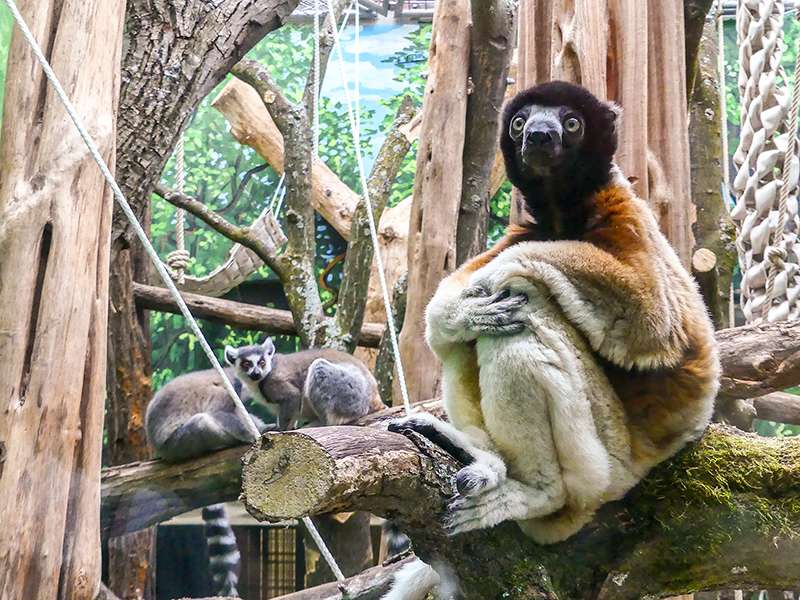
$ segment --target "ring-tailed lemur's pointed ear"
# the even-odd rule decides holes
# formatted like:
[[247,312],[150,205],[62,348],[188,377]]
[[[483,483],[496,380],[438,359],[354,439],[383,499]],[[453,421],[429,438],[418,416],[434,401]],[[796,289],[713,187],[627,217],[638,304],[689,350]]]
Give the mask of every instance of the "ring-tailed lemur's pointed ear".
[[235,366],[235,362],[237,358],[237,350],[229,345],[225,345],[224,354],[225,362],[230,366]]
[[274,354],[276,349],[272,338],[267,337],[262,344],[262,348],[270,355]]

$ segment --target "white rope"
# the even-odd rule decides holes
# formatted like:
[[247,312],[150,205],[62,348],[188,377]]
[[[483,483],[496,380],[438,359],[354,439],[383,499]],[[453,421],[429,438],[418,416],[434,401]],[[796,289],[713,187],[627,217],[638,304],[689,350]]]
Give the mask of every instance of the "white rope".
[[[392,350],[395,360],[400,390],[406,414],[413,412],[408,393],[399,347],[383,260],[381,255],[376,224],[374,218],[362,153],[361,154],[360,131],[354,115],[353,105],[349,90],[342,49],[340,44],[339,33],[334,29],[334,44],[337,54],[341,77],[343,84],[348,112],[363,195],[367,209],[367,213],[370,232],[388,326]],[[327,0],[329,14],[333,14],[333,7],[332,0]]]
[[13,0],[5,0],[22,34],[51,84],[101,172],[110,187],[118,203],[170,293],[175,301],[212,365],[221,377],[224,387],[234,404],[236,411],[244,421],[250,432],[254,442],[260,434],[233,387],[177,289],[168,271],[156,252],[101,155],[93,139],[84,126],[73,105],[28,27]]
[[354,78],[354,100],[356,128],[360,131],[361,126],[360,103],[360,56],[361,52],[360,41],[360,4],[357,0],[355,3],[355,14],[354,25],[355,29],[354,44],[355,63],[353,72]]
[[331,569],[339,584],[339,589],[344,592],[343,584],[345,578],[342,572],[324,541],[310,518],[306,516],[301,519],[308,530],[324,559]]
[[313,86],[312,108],[313,112],[312,119],[313,143],[312,158],[316,159],[319,153],[319,133],[320,129],[319,110],[319,100],[321,83],[320,80],[320,41],[319,0],[314,0],[314,40],[313,73],[314,77]]
[[[178,208],[176,211],[176,250],[168,254],[166,262],[173,271],[179,285],[183,285],[185,281],[185,270],[188,266],[189,261],[191,257],[185,246],[185,213],[184,209]],[[176,161],[176,189],[180,194],[184,194],[185,184],[185,160],[184,135],[180,133],[175,151]]]

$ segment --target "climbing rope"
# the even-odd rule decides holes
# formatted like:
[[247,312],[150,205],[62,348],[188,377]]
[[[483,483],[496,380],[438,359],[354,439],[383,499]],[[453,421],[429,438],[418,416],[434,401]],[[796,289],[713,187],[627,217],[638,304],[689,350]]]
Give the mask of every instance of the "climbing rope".
[[[387,321],[390,338],[392,352],[394,356],[400,390],[406,414],[411,414],[413,410],[410,401],[403,368],[396,329],[394,323],[392,308],[383,260],[381,254],[378,236],[363,158],[361,150],[360,129],[354,113],[353,104],[349,89],[342,48],[341,48],[339,32],[334,28],[334,45],[337,55],[341,78],[343,85],[356,158],[363,197],[366,205],[369,227]],[[334,11],[332,0],[327,0],[328,10],[331,15]]]
[[[769,311],[773,313],[773,302],[776,298],[776,281],[779,276],[787,271],[785,262],[789,254],[785,248],[787,219],[789,218],[788,203],[790,191],[797,186],[798,170],[798,159],[796,155],[796,146],[798,123],[798,110],[800,106],[800,44],[796,49],[796,58],[791,102],[788,121],[788,136],[782,168],[783,179],[779,195],[777,224],[771,236],[772,244],[767,248],[765,255],[769,261],[766,289],[766,305]],[[772,319],[768,313],[768,321],[781,320],[788,317],[788,312],[784,316],[781,304]],[[796,197],[794,214],[797,215]],[[781,291],[786,292],[786,283]]]
[[[179,285],[182,285],[185,281],[185,271],[188,266],[191,257],[189,253],[185,248],[185,213],[184,209],[178,208],[176,211],[176,249],[168,254],[167,259],[167,263]],[[180,134],[176,146],[176,189],[180,194],[184,194],[185,184],[185,164],[184,135]]]
[[730,215],[738,225],[737,247],[742,275],[742,308],[747,322],[774,321],[800,317],[800,284],[797,254],[794,248],[797,234],[797,175],[794,138],[796,133],[791,123],[790,102],[786,89],[777,83],[787,79],[781,67],[784,13],[783,3],[776,0],[739,0],[737,8],[737,35],[739,46],[739,87],[742,111],[740,141],[733,158],[736,174],[731,187],[737,199]]

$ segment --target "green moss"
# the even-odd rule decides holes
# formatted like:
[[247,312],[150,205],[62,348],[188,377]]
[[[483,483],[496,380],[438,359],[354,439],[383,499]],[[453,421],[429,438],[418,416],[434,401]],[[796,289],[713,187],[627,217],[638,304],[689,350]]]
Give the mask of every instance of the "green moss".
[[[655,469],[640,487],[632,504],[634,511],[654,517],[665,531],[675,530],[682,538],[681,545],[686,548],[698,544],[711,551],[743,529],[755,528],[759,532],[793,538],[800,535],[800,440],[780,440],[733,434],[729,431],[718,427],[710,430],[700,442],[686,449],[673,459]],[[692,527],[693,523],[686,521],[702,507],[709,516],[711,527],[707,521],[703,527]],[[713,511],[713,505],[718,505],[721,511]],[[691,534],[697,529],[697,537]]]

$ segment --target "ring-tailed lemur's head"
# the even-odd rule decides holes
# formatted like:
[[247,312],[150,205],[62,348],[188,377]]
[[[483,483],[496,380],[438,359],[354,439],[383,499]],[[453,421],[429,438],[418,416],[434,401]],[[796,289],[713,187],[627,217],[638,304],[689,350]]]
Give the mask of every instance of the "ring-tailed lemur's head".
[[268,376],[272,369],[273,357],[276,351],[272,338],[268,338],[261,344],[250,345],[237,348],[226,346],[224,353],[226,363],[235,369],[237,376],[243,380],[248,379],[257,383]]
[[616,104],[601,101],[583,87],[561,81],[551,81],[522,91],[508,102],[504,109],[500,143],[509,178],[516,187],[524,189],[526,181],[588,170],[597,170],[601,173],[608,173],[617,145],[616,123],[621,110]]

